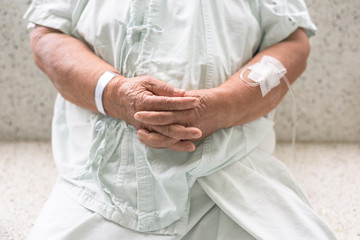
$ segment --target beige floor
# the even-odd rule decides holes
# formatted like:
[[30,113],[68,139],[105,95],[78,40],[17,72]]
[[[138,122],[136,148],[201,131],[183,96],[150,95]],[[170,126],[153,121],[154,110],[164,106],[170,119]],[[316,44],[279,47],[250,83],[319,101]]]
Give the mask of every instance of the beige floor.
[[[276,155],[288,165],[307,193],[316,210],[332,227],[340,240],[360,240],[360,193],[356,184],[360,184],[360,144],[297,144],[295,161],[291,162],[291,146],[285,142],[277,145]],[[20,240],[25,238],[48,195],[55,180],[57,173],[52,160],[51,145],[46,142],[22,142],[18,143],[0,143],[0,240]]]

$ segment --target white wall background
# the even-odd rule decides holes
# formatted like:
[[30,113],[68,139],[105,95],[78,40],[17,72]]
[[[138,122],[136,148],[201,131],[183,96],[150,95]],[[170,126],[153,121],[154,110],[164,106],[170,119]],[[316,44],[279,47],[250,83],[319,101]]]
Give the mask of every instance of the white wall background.
[[[312,50],[306,73],[295,83],[294,88],[298,105],[298,130],[297,139],[301,141],[353,141],[360,142],[360,21],[360,0],[306,0],[312,17],[319,30],[317,36],[312,39]],[[39,71],[33,62],[28,40],[29,34],[26,28],[27,23],[22,20],[22,16],[30,2],[29,0],[0,0],[0,140],[48,140],[50,136],[50,128],[53,104],[56,92],[47,77]],[[291,100],[288,95],[278,109],[276,119],[276,129],[279,140],[291,140]]]

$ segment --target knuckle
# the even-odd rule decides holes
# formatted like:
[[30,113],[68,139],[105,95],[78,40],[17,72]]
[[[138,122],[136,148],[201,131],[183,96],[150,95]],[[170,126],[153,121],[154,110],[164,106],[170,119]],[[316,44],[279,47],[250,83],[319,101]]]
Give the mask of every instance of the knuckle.
[[171,102],[169,98],[165,97],[164,96],[163,101],[164,105],[168,105],[172,103]]
[[165,105],[166,107],[166,100],[164,98],[160,98],[156,100],[156,104],[158,108],[164,108]]
[[173,91],[173,87],[170,85],[166,83],[162,82],[162,86],[166,92],[172,92]]
[[160,127],[162,128],[162,133],[167,136],[171,137],[171,135],[170,126],[167,125],[165,126]]
[[154,80],[154,78],[153,77],[149,75],[145,75],[144,79],[148,80],[149,82],[153,82]]
[[165,105],[167,109],[170,110],[174,110],[174,104],[171,98],[167,97],[165,98],[164,99],[164,107]]
[[[166,124],[167,120],[167,118],[165,114],[161,114],[160,116],[159,114],[159,122],[162,124]],[[168,132],[169,129],[165,127],[164,130]]]
[[149,76],[143,76],[141,80],[141,82],[142,86],[143,86],[147,89],[152,90],[154,88],[155,84],[155,79],[153,77]]
[[186,128],[184,126],[180,125],[175,125],[172,130],[172,137],[176,139],[184,139],[188,138],[188,133],[187,135]]
[[145,94],[138,94],[136,98],[135,97],[131,103],[133,104],[133,108],[135,112],[146,110],[146,107],[149,103],[148,96]]
[[155,148],[166,148],[172,145],[171,139],[164,136],[158,133],[150,133],[147,138],[146,141],[148,144],[149,145]]
[[186,123],[186,127],[194,127],[198,126],[198,121],[197,114],[195,110],[190,110],[192,111],[187,111],[186,118],[187,119]]
[[171,137],[175,139],[180,139],[184,138],[182,136],[183,131],[179,128],[181,128],[180,125],[171,125],[173,126],[169,126],[169,133],[170,137]]
[[154,133],[149,133],[151,134],[148,134],[147,138],[148,142],[152,143],[154,145],[158,144],[158,141],[156,140],[158,140]]

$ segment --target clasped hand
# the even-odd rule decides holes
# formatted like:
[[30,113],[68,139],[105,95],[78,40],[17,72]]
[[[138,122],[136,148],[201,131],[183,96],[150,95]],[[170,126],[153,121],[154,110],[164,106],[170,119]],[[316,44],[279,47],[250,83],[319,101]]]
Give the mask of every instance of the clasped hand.
[[195,150],[195,146],[192,141],[203,139],[222,127],[221,113],[222,109],[217,89],[207,89],[188,91],[177,89],[166,83],[148,76],[142,76],[131,78],[116,78],[115,81],[111,81],[104,93],[104,107],[107,114],[113,117],[122,119],[134,126],[138,130],[139,140],[146,145],[155,148],[168,148],[175,151],[186,151],[190,152]]

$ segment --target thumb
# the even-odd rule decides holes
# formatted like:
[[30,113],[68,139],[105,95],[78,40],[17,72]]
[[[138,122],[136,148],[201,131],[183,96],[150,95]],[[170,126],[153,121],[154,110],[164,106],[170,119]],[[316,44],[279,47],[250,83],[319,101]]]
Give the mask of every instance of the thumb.
[[163,81],[155,79],[153,79],[153,81],[149,90],[155,94],[156,95],[160,96],[177,97],[182,97],[184,96],[186,91],[182,89],[176,88],[173,86]]

